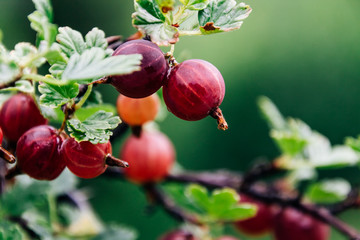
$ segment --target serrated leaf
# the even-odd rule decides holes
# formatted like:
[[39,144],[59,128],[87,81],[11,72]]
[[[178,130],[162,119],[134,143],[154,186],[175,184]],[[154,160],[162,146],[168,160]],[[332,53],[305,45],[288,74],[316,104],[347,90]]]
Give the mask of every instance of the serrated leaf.
[[65,63],[57,63],[53,64],[49,69],[50,74],[51,73],[54,78],[61,79],[63,73],[66,68],[67,64]]
[[240,198],[236,192],[235,190],[227,188],[223,189],[213,190],[212,197],[212,206],[210,210],[210,212],[212,212],[216,214],[229,209],[233,206],[237,204],[239,202]]
[[240,28],[242,24],[244,19],[248,17],[252,10],[249,6],[242,3],[238,3],[234,0],[210,0],[210,1],[207,7],[199,12],[198,18],[199,18],[200,29],[203,34],[207,34],[214,33],[230,31]]
[[327,204],[331,204],[335,203],[340,202],[346,199],[351,190],[351,185],[346,180],[342,179],[334,179],[330,180],[326,180],[319,182],[313,184],[309,186],[306,192],[306,197],[310,200],[315,203]]
[[12,81],[19,75],[20,71],[18,65],[14,62],[13,61],[9,62],[2,61],[2,59],[0,59],[0,84],[6,84]]
[[68,129],[72,137],[73,137],[78,141],[89,141],[94,144],[107,142],[112,134],[111,130],[115,128],[121,122],[119,117],[113,115],[113,113],[106,112],[101,110],[97,112],[82,122],[77,119],[70,119],[68,122]]
[[43,83],[38,86],[39,91],[42,95],[40,97],[40,104],[44,105],[49,107],[56,108],[60,106],[69,102],[78,95],[79,91],[79,85],[76,83],[70,83],[66,85],[60,85],[62,86],[56,85]]
[[185,194],[194,205],[204,210],[208,210],[210,206],[210,201],[207,189],[199,185],[195,184],[190,184],[186,189]]
[[33,2],[35,5],[36,10],[38,10],[42,15],[46,16],[50,23],[53,19],[53,10],[49,0],[33,0]]
[[55,43],[53,43],[48,51],[46,52],[45,57],[49,63],[50,65],[57,64],[66,64],[68,60],[67,56],[63,53],[59,44]]
[[132,16],[133,20],[133,25],[140,31],[144,34],[150,36],[152,41],[159,45],[167,45],[176,43],[178,40],[178,32],[177,28],[172,26],[161,11],[158,4],[157,0],[134,0],[135,12]]
[[83,121],[92,115],[101,110],[113,113],[114,115],[117,113],[116,109],[113,105],[109,104],[100,104],[98,105],[91,105],[87,107],[83,107],[79,109],[75,112],[75,116],[81,121]]
[[39,11],[34,11],[33,13],[28,16],[28,18],[31,23],[30,25],[32,29],[34,29],[37,33],[37,46],[39,46],[41,41],[46,41],[46,44],[48,49],[55,40],[57,32],[57,27],[56,25],[51,23],[49,18],[43,13]]
[[93,240],[105,240],[103,239],[110,240],[136,240],[138,236],[138,233],[132,228],[126,226],[118,225],[110,225],[101,233],[97,236],[92,239]]
[[209,0],[180,0],[180,1],[184,6],[185,4],[186,9],[193,10],[201,10],[205,8],[206,8],[209,3]]
[[106,58],[106,54],[104,50],[99,48],[94,47],[94,48],[85,50],[81,55],[76,54],[72,55],[65,70],[62,75],[62,79],[70,81],[75,81],[86,84],[104,76],[128,74],[141,69],[139,66],[143,55],[138,54],[128,55],[123,55],[113,56]]
[[105,37],[105,33],[101,30],[97,28],[93,28],[90,32],[89,31],[85,37],[87,48],[97,47],[101,48],[105,50],[106,49],[108,45],[106,40]]
[[74,30],[69,27],[60,27],[59,29],[59,33],[56,37],[57,42],[60,44],[60,47],[65,54],[70,58],[73,54],[77,54],[80,55],[84,52],[86,48],[86,44],[84,41],[83,37],[79,31]]
[[[10,52],[10,55],[11,59],[15,61],[20,66],[25,67],[38,67],[42,65],[45,61],[47,59],[43,58],[37,58],[37,60],[31,61],[32,59],[37,57],[38,51],[35,46],[29,43],[25,42],[21,42],[21,43],[16,44],[14,50]],[[25,66],[25,64],[29,65]]]
[[26,93],[33,93],[34,91],[33,85],[28,81],[26,80],[20,80],[15,82],[15,86],[14,87],[10,87],[2,89],[0,91],[18,91]]

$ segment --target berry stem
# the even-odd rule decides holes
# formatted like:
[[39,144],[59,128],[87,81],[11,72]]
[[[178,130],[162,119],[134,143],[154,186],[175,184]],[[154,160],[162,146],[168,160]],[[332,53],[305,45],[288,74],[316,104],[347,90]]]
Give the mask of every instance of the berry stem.
[[228,129],[228,125],[222,113],[221,109],[217,107],[218,108],[216,108],[210,112],[210,116],[211,116],[215,119],[217,120],[218,125],[218,129],[222,130],[226,130]]
[[105,163],[110,166],[114,166],[126,168],[129,167],[129,166],[128,162],[121,160],[111,155],[112,154],[107,154],[105,158]]
[[80,109],[86,101],[90,95],[92,90],[93,86],[91,83],[89,86],[88,84],[88,87],[84,95],[81,99],[75,106],[75,110]]
[[19,166],[16,166],[12,168],[8,170],[8,171],[5,176],[5,179],[9,180],[12,179],[17,176],[21,174],[22,174],[22,172],[20,168],[17,167]]
[[140,138],[142,131],[142,126],[140,125],[138,126],[131,126],[131,128],[132,134],[138,138]]
[[9,163],[15,163],[16,159],[15,156],[2,147],[0,145],[0,158],[1,158],[8,162]]

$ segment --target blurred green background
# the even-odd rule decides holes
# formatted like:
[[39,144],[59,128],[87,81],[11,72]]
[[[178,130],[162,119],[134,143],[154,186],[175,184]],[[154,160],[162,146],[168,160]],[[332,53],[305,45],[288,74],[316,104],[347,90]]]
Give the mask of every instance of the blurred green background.
[[[222,107],[230,127],[225,133],[217,130],[215,121],[209,118],[196,122],[185,122],[169,114],[166,120],[161,123],[161,128],[172,140],[177,150],[177,159],[184,167],[195,170],[225,168],[236,170],[245,170],[258,156],[265,156],[271,159],[277,155],[277,149],[268,137],[268,129],[260,117],[256,105],[256,100],[259,95],[265,95],[271,98],[285,115],[297,117],[308,123],[312,128],[329,137],[333,144],[341,144],[346,136],[356,136],[360,131],[360,103],[359,99],[360,85],[360,15],[358,11],[360,4],[359,0],[331,1],[321,0],[315,1],[305,0],[301,1],[258,0],[246,2],[254,9],[239,31],[203,37],[183,37],[176,46],[175,55],[204,59],[214,64],[222,73],[226,83],[227,92]],[[91,201],[99,216],[107,222],[125,223],[138,229],[140,233],[140,239],[154,239],[167,230],[176,226],[175,222],[160,210],[150,217],[145,214],[146,201],[139,187],[130,184],[98,177],[98,179],[82,181],[82,187],[87,188],[91,191]],[[105,31],[107,36],[120,34],[126,37],[135,32],[131,25],[132,0],[53,0],[55,22],[60,26],[69,26],[84,33],[96,26]],[[35,34],[30,28],[26,16],[34,10],[31,0],[0,0],[0,27],[4,34],[4,43],[10,49],[18,42],[23,41],[34,42]],[[111,86],[105,86],[100,89],[108,94],[104,95],[105,102],[115,103],[117,93]],[[359,212],[354,211],[346,214],[345,219],[360,229]],[[331,239],[346,239],[334,231]],[[117,142],[114,146],[115,155],[118,154],[121,143]]]

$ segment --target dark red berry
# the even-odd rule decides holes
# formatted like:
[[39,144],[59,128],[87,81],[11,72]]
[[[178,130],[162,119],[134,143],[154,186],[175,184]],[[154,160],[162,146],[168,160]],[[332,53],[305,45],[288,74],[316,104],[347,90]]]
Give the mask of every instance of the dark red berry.
[[190,121],[199,120],[209,115],[213,115],[218,109],[219,105],[222,103],[225,93],[225,86],[223,78],[217,68],[207,61],[196,59],[191,59],[183,62],[177,65],[172,69],[170,74],[163,87],[163,93],[165,102],[168,108],[173,114],[182,119]]
[[3,140],[3,133],[1,127],[0,130],[0,147],[1,145],[1,144]]
[[218,240],[239,240],[239,239],[232,236],[222,236],[222,237],[215,239]]
[[74,138],[69,138],[64,142],[62,150],[64,160],[69,170],[79,177],[84,178],[94,178],[102,174],[106,170],[108,165],[113,166],[128,167],[127,163],[121,160],[115,158],[111,156],[112,150],[111,144],[109,141],[105,143],[101,144],[93,144],[88,141],[77,142]]
[[24,133],[17,142],[16,152],[17,156],[17,163],[16,168],[33,178],[40,180],[52,180],[58,177],[65,167],[65,163],[61,156],[61,147],[63,140],[57,133],[56,129],[47,125],[41,125],[32,128]]
[[192,234],[184,230],[174,230],[170,232],[169,232],[162,236],[159,240],[197,240]]
[[4,104],[0,112],[0,125],[3,131],[5,136],[8,140],[12,142],[16,142],[26,131],[35,126],[47,124],[47,120],[43,117],[33,99],[31,96],[24,94],[16,94],[7,100]]
[[286,208],[277,215],[274,221],[274,235],[276,240],[321,240],[325,240],[329,239],[330,231],[329,226],[315,219],[311,216],[305,214],[295,209],[291,208]]
[[129,168],[124,169],[125,175],[129,180],[137,183],[154,182],[163,179],[169,172],[175,160],[175,150],[170,140],[163,134],[159,132],[148,132],[144,131],[139,138],[131,135],[126,141],[121,151],[121,158],[130,164]]
[[241,199],[240,202],[243,203],[248,203],[253,204],[257,206],[257,212],[255,216],[246,220],[238,221],[235,224],[236,228],[247,235],[258,236],[268,233],[272,230],[273,226],[274,216],[274,212],[271,206],[265,204],[261,202],[255,200],[245,195],[241,195]]
[[162,86],[168,70],[168,64],[160,48],[155,44],[146,40],[133,40],[120,45],[112,55],[119,55],[140,54],[144,57],[141,62],[141,70],[126,75],[112,76],[110,79],[110,83],[123,95],[134,98],[141,98],[146,97],[154,93]]

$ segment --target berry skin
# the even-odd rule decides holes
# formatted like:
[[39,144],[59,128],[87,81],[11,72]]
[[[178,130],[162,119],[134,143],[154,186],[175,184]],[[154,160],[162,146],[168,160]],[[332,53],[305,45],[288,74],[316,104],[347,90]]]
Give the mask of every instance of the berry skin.
[[192,234],[186,231],[182,230],[174,230],[170,232],[169,232],[162,236],[159,240],[197,240]]
[[325,240],[329,239],[330,230],[329,226],[317,220],[312,217],[292,208],[286,208],[277,215],[274,221],[274,235],[276,240],[312,240]]
[[216,239],[219,240],[239,240],[239,239],[232,236],[223,236],[219,238]]
[[121,158],[130,164],[129,168],[124,169],[125,176],[130,180],[136,183],[156,182],[164,178],[169,172],[175,160],[175,150],[170,140],[163,134],[159,132],[148,132],[144,131],[139,138],[131,136],[127,139],[121,151]]
[[134,98],[141,98],[146,97],[156,92],[162,86],[168,70],[168,65],[164,56],[160,48],[155,44],[146,40],[133,40],[120,45],[112,55],[118,55],[141,54],[143,58],[141,62],[141,70],[126,75],[112,76],[110,79],[110,83],[123,95]]
[[182,119],[190,121],[194,121],[202,119],[209,115],[212,111],[216,110],[223,100],[225,93],[225,84],[222,76],[218,69],[210,63],[206,61],[197,59],[191,59],[183,62],[177,65],[172,69],[170,74],[163,87],[163,93],[165,102],[170,112]]
[[16,167],[22,172],[25,173],[31,177],[40,180],[52,180],[58,177],[65,168],[65,163],[61,156],[61,147],[63,140],[57,133],[56,129],[47,125],[41,125],[32,128],[24,133],[17,142],[16,152],[17,156],[17,163]]
[[257,206],[258,210],[255,216],[246,220],[238,221],[235,223],[235,227],[242,232],[248,235],[253,236],[260,236],[270,232],[273,228],[274,214],[271,207],[253,199],[245,195],[241,195],[241,199],[240,202],[243,203],[248,203],[253,204]]
[[148,97],[137,99],[127,97],[123,95],[119,95],[117,102],[117,107],[118,113],[121,119],[128,124],[132,126],[138,126],[142,125],[147,122],[154,120],[159,110],[160,104],[159,98],[157,94],[153,94]]
[[43,125],[47,124],[47,120],[43,117],[31,96],[24,94],[16,94],[7,100],[0,111],[0,125],[7,139],[12,142],[16,142],[25,132],[31,128],[39,125]]
[[109,141],[107,143],[99,144],[93,144],[87,141],[78,142],[73,138],[68,138],[64,143],[62,149],[63,156],[67,166],[70,171],[79,177],[84,178],[94,178],[100,175],[107,169],[106,160],[107,155],[112,153],[111,145]]
[[1,127],[0,129],[0,146],[1,146],[3,139],[3,133]]

